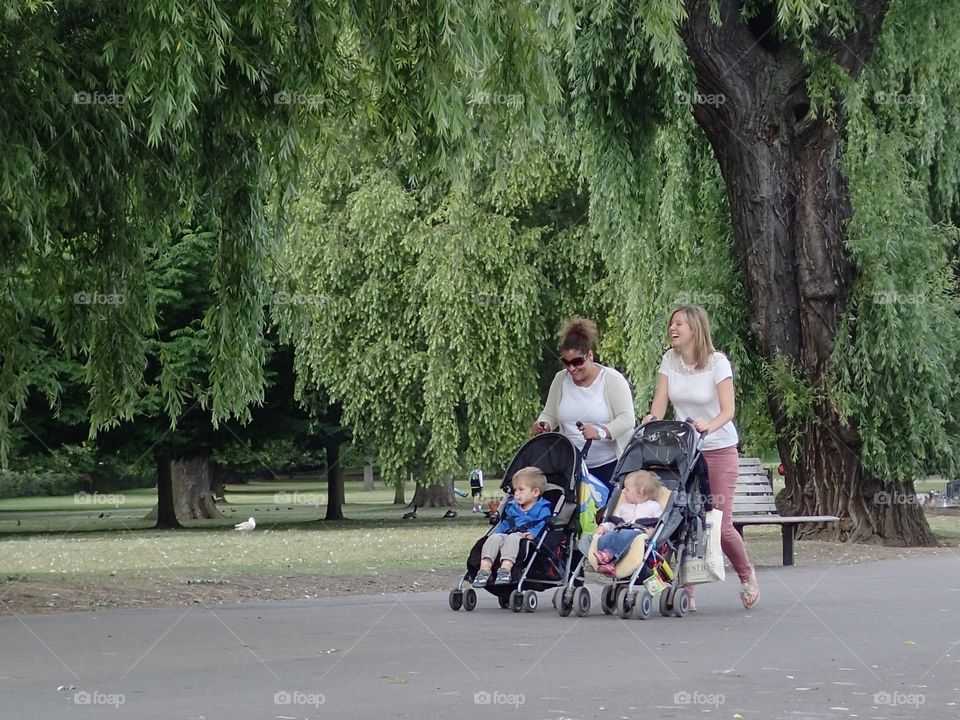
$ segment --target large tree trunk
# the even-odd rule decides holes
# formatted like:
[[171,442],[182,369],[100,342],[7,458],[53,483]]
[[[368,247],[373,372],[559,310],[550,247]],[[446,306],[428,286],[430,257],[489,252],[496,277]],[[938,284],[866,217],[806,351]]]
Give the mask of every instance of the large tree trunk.
[[325,445],[327,469],[327,500],[325,520],[344,520],[343,507],[345,496],[343,475],[340,463],[340,441],[334,435]]
[[158,458],[158,499],[156,528],[182,528],[182,520],[203,519],[213,519],[221,516],[215,502],[211,480],[210,464],[207,457],[179,459]]
[[[696,74],[702,101],[693,105],[693,114],[715,151],[725,182],[742,272],[752,307],[751,329],[767,362],[784,361],[821,398],[839,319],[846,306],[855,271],[844,244],[844,225],[851,214],[850,197],[840,163],[840,137],[845,121],[838,103],[834,123],[812,116],[806,83],[808,72],[796,47],[781,43],[773,26],[776,11],[771,7],[747,25],[741,23],[736,0],[719,0],[720,25],[711,21],[709,0],[687,0],[688,17],[681,32]],[[778,504],[786,514],[835,514],[842,522],[818,530],[845,540],[881,540],[895,544],[926,545],[937,543],[917,503],[875,501],[882,485],[861,466],[858,429],[842,422],[835,408],[825,400],[814,401],[813,418],[799,428],[790,422],[779,396],[768,398],[781,456],[787,460],[787,487]],[[889,0],[857,0],[854,4],[862,21],[859,28],[840,40],[824,36],[819,45],[854,76],[859,74],[875,43]],[[801,440],[796,461],[790,460],[790,439],[799,430]],[[905,489],[890,488],[891,496]]]
[[374,471],[373,465],[369,462],[363,466],[363,491],[370,492],[375,490]]
[[418,482],[413,499],[410,504],[414,507],[456,507],[456,501],[453,489],[453,480],[451,475],[445,475],[442,484],[425,485]]

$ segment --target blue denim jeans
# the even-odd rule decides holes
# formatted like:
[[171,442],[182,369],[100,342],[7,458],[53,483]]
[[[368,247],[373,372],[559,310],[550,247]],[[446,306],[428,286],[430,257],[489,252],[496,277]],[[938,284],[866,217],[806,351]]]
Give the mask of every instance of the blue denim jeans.
[[613,563],[617,562],[628,550],[634,539],[643,533],[642,530],[623,528],[615,528],[614,530],[606,532],[599,538],[597,548],[601,551],[605,550],[610,552],[613,557]]

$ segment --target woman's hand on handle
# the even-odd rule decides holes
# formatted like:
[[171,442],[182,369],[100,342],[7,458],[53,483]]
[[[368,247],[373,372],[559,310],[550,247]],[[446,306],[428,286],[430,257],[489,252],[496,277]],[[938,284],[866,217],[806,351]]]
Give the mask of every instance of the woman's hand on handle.
[[538,420],[534,422],[531,428],[531,434],[535,436],[541,434],[550,430],[550,426],[547,422]]
[[578,423],[577,426],[586,440],[591,440],[595,441],[600,439],[599,431],[596,426],[589,424]]

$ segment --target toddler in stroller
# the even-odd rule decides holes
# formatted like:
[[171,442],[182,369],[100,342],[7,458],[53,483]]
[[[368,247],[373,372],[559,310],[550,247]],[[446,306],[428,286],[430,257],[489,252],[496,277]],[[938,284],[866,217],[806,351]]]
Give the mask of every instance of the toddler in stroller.
[[545,528],[547,518],[552,514],[550,504],[542,496],[547,484],[546,475],[537,467],[525,467],[516,472],[513,479],[514,495],[505,503],[502,513],[502,518],[487,537],[482,548],[480,568],[472,584],[474,588],[483,588],[489,580],[494,561],[499,554],[500,564],[494,584],[505,584],[510,582],[512,568],[520,551],[521,539],[535,540]]
[[[625,490],[628,478],[639,470],[658,476],[660,487],[656,500],[663,511],[648,532],[636,532],[617,558],[610,557],[610,567],[601,567],[597,554],[606,531],[581,538],[585,564],[613,578],[601,591],[601,607],[605,614],[616,612],[622,617],[649,618],[655,598],[659,599],[661,614],[683,617],[691,610],[690,595],[681,583],[678,569],[688,551],[702,556],[705,509],[709,509],[709,485],[699,448],[699,434],[690,422],[658,421],[641,426],[624,451],[613,474],[615,489],[607,506],[604,521],[618,527],[625,508],[633,504],[630,491]],[[574,606],[577,616],[589,613],[589,600]],[[601,554],[599,560],[607,560],[606,556]]]
[[635,540],[642,534],[647,540],[653,535],[655,522],[661,516],[663,508],[657,500],[661,488],[658,476],[648,471],[641,470],[632,472],[624,478],[621,496],[622,500],[614,515],[597,527],[595,534],[598,539],[594,558],[599,572],[609,577],[616,577],[616,565],[627,552]]
[[[573,565],[580,566],[576,540],[579,533],[578,508],[578,489],[585,469],[580,452],[567,437],[558,433],[544,433],[526,441],[507,468],[500,487],[508,497],[491,520],[494,527],[474,544],[466,563],[466,571],[457,587],[450,590],[449,603],[452,610],[474,610],[477,603],[477,589],[482,589],[496,596],[501,608],[532,613],[538,606],[537,592],[566,585]],[[574,583],[579,587],[583,583],[581,578]]]

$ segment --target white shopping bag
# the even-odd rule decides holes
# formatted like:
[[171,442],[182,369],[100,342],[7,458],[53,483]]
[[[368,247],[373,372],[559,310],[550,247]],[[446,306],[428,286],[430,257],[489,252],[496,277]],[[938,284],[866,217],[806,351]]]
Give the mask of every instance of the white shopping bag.
[[699,558],[694,555],[686,555],[681,566],[681,583],[691,585],[725,580],[725,569],[720,542],[722,517],[722,511],[714,509],[705,514],[705,524],[703,536],[704,552],[704,558]]

